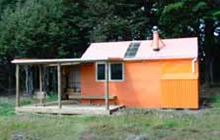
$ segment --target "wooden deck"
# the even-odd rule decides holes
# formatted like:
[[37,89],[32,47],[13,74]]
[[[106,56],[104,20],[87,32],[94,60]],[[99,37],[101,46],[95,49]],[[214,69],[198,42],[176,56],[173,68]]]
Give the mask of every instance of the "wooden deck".
[[61,110],[57,105],[43,106],[28,105],[26,106],[16,107],[16,112],[19,113],[31,113],[48,114],[54,114],[71,115],[109,115],[118,110],[125,107],[122,105],[111,105],[109,106],[109,110],[106,110],[105,106],[94,106],[76,105],[62,105],[62,106]]

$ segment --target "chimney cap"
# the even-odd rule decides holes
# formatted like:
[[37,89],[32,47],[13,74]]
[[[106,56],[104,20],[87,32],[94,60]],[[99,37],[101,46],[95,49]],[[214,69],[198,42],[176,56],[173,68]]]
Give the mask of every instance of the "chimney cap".
[[158,32],[159,30],[158,26],[153,26],[152,31],[153,32]]

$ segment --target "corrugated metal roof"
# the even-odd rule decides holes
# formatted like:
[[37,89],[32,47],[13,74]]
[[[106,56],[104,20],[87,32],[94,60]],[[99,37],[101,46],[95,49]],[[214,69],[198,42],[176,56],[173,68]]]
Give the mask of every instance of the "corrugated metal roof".
[[84,60],[101,60],[110,58],[124,58],[124,59],[125,60],[143,60],[150,59],[148,60],[157,59],[169,59],[190,58],[196,58],[198,55],[198,42],[197,38],[178,38],[176,39],[167,39],[161,40],[166,44],[160,50],[160,51],[155,52],[151,46],[152,40],[146,40],[136,41],[141,43],[141,44],[135,57],[131,58],[125,58],[124,57],[124,56],[129,45],[132,41],[114,42],[96,43],[92,43],[83,55],[81,59]]
[[81,58],[75,59],[16,59],[12,61],[12,63],[21,64],[47,64],[66,63],[70,63],[75,62],[79,63],[90,62],[101,61],[112,60],[112,61],[116,60],[120,61],[125,60],[143,60],[164,59],[170,59],[191,58],[197,58],[198,54],[198,42],[197,38],[179,38],[177,39],[164,39],[163,42],[164,42],[166,46],[165,46],[158,51],[153,51],[153,49],[151,46],[152,40],[145,40],[137,41],[141,43],[136,55],[134,57],[130,58],[124,58],[126,52],[130,44],[131,43],[136,41],[133,41],[113,42],[97,43],[92,43],[86,51]]

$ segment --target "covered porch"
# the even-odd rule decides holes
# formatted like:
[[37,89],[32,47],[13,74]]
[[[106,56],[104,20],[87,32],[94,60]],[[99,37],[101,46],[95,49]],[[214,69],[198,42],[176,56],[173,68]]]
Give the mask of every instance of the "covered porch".
[[[123,108],[123,105],[111,105],[109,104],[110,100],[117,98],[115,97],[116,96],[112,97],[109,95],[109,80],[110,79],[106,78],[105,83],[105,91],[102,97],[98,97],[94,96],[87,97],[80,95],[74,96],[74,99],[78,100],[85,99],[90,99],[88,100],[97,99],[103,99],[105,103],[104,105],[85,105],[74,102],[71,100],[62,99],[64,92],[62,87],[63,85],[63,79],[62,70],[64,67],[71,66],[77,66],[89,63],[93,63],[98,62],[95,60],[87,61],[79,59],[16,59],[11,62],[15,64],[16,64],[16,112],[19,113],[24,113],[28,112],[30,113],[53,114],[60,114],[73,115],[77,114],[90,115],[99,115],[97,114],[104,115],[111,114],[119,109]],[[39,104],[26,105],[22,106],[20,100],[21,100],[20,79],[20,70],[22,66],[28,66],[26,65],[33,66],[37,66],[39,69],[39,91],[36,93],[40,94]],[[42,73],[42,67],[55,67],[57,70],[57,101],[50,102],[44,103],[43,100],[45,92],[43,90],[42,86],[43,82]],[[106,77],[108,77],[108,75],[109,67],[106,67]],[[106,60],[102,60],[102,62],[109,63],[110,59],[104,59]]]

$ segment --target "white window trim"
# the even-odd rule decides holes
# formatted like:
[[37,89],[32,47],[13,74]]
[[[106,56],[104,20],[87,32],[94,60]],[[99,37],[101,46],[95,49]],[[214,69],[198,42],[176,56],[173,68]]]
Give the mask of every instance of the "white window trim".
[[[108,73],[109,72],[108,76],[109,82],[124,82],[125,80],[125,72],[124,63],[122,62],[111,62],[107,64],[110,66],[108,67],[109,69]],[[122,64],[122,79],[120,80],[112,80],[111,75],[111,64]],[[95,67],[95,76],[96,82],[105,82],[106,80],[106,76],[104,80],[99,80],[98,77],[98,70],[97,72],[98,68],[99,63],[100,64],[104,64],[106,69],[106,62],[96,62]]]

